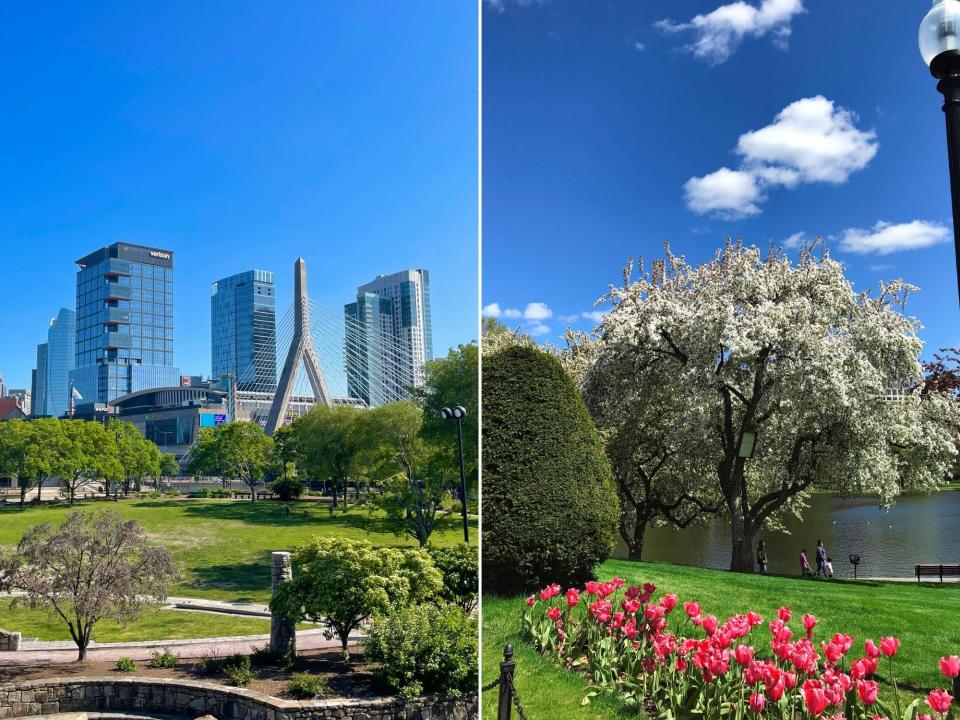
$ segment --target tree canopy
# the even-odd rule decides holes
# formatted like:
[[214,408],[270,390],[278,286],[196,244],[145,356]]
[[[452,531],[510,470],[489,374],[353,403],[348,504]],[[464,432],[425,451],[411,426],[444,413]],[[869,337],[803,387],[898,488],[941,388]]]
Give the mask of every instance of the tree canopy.
[[[589,358],[581,389],[600,427],[609,430],[615,439],[630,429],[628,462],[640,469],[639,454],[649,450],[673,466],[662,469],[663,486],[672,492],[697,491],[681,481],[684,475],[703,478],[704,501],[718,495],[731,524],[731,569],[753,571],[752,540],[759,529],[785,512],[800,512],[804,495],[814,483],[846,493],[874,494],[887,504],[905,488],[932,488],[943,481],[955,455],[952,428],[957,427],[957,404],[941,392],[924,392],[917,322],[901,311],[913,287],[901,281],[883,284],[877,292],[855,292],[840,264],[811,247],[803,250],[795,264],[777,248],[767,252],[730,242],[711,261],[695,267],[671,253],[637,278],[628,267],[623,286],[610,291],[613,308],[601,325],[599,339],[580,348]],[[756,439],[751,458],[744,440]],[[890,400],[890,390],[903,390]]]

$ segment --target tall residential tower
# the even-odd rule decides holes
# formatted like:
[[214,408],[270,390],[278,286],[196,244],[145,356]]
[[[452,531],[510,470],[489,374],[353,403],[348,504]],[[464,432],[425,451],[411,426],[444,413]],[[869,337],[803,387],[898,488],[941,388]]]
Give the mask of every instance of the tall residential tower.
[[371,408],[409,395],[409,388],[422,386],[424,378],[423,369],[426,361],[432,359],[432,327],[428,270],[413,269],[382,276],[357,288],[357,301],[344,306],[346,332],[345,361],[349,396],[363,399]]
[[173,360],[173,251],[127,243],[115,243],[99,249],[77,260],[77,291],[76,369],[70,374],[73,383],[85,402],[105,403],[131,392],[150,388],[177,386],[180,382],[180,373]]
[[271,393],[276,391],[276,328],[274,276],[272,272],[254,269],[213,282],[211,301],[211,361],[213,379],[229,374],[238,390]]

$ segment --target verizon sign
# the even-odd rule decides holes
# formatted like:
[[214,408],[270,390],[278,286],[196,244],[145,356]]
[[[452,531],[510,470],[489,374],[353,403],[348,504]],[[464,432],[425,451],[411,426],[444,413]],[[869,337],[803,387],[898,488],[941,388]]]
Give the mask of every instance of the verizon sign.
[[163,259],[170,259],[171,257],[169,253],[158,251],[150,251],[150,256],[153,257]]

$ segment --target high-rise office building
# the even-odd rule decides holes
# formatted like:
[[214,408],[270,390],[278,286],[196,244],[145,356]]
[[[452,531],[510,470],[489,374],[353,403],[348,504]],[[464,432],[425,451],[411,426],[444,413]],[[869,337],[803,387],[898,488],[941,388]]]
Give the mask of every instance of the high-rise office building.
[[371,408],[409,395],[409,388],[422,386],[424,380],[423,369],[426,361],[432,359],[432,327],[428,270],[413,269],[382,276],[358,288],[356,302],[344,305],[345,327],[345,364],[348,394],[364,400]]
[[74,352],[76,332],[76,313],[68,308],[61,308],[56,317],[51,320],[47,335],[47,342],[37,346],[37,364],[32,376],[31,395],[31,414],[38,416],[47,416],[58,417],[68,412],[70,405],[70,374],[74,367]]
[[254,269],[228,277],[213,283],[211,299],[211,360],[212,378],[230,376],[238,390],[273,393],[276,389],[276,327],[274,274],[269,271]]
[[78,260],[77,289],[76,369],[70,374],[73,383],[85,402],[105,403],[129,393],[149,388],[178,386],[180,382],[180,373],[173,360],[173,251],[127,243],[116,243],[97,250]]

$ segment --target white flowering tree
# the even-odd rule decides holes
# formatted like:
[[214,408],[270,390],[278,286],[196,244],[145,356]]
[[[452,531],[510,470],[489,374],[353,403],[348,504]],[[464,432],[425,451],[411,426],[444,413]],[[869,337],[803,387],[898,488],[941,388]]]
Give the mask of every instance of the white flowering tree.
[[[917,321],[901,312],[912,287],[900,281],[882,285],[877,293],[857,293],[844,275],[842,266],[811,246],[793,263],[777,248],[767,252],[730,242],[710,262],[694,267],[670,253],[648,273],[626,270],[624,287],[610,290],[613,308],[601,325],[597,339],[578,351],[589,358],[580,387],[600,427],[608,438],[622,438],[634,472],[657,470],[648,486],[672,502],[685,494],[708,506],[717,497],[731,524],[732,570],[753,572],[753,540],[759,529],[789,512],[799,513],[812,483],[842,492],[875,494],[886,505],[905,488],[933,488],[945,479],[955,456],[954,434],[958,421],[958,406],[942,393],[924,392]],[[757,433],[753,457],[745,457],[744,433]],[[907,390],[898,400],[885,399],[892,387]]]

